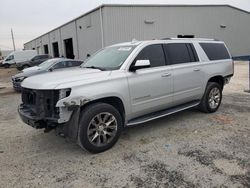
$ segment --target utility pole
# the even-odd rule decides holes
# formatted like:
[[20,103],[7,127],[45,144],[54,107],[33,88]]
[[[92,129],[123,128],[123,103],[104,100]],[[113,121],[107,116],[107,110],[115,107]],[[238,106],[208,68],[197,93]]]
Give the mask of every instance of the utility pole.
[[13,47],[14,51],[16,51],[14,38],[13,31],[11,28],[11,33],[12,37]]

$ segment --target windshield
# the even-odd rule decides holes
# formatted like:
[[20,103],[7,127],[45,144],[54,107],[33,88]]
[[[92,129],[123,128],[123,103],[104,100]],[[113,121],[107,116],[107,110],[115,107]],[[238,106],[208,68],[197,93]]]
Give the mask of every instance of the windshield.
[[103,70],[115,70],[119,69],[124,62],[131,53],[136,46],[117,46],[115,47],[111,47],[105,48],[97,53],[92,57],[85,62],[81,67],[88,68],[99,68]]
[[4,61],[9,61],[14,59],[14,55],[10,55],[4,59],[6,60]]
[[58,61],[54,59],[50,59],[46,61],[45,61],[39,65],[37,66],[42,69],[46,69],[50,68],[53,64],[57,62]]

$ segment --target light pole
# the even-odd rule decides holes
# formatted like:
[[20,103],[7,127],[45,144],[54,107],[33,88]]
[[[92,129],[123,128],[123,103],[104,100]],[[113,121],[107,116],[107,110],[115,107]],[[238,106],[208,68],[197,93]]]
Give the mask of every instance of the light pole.
[[11,28],[11,33],[12,37],[13,47],[14,51],[16,51],[14,38],[13,31]]

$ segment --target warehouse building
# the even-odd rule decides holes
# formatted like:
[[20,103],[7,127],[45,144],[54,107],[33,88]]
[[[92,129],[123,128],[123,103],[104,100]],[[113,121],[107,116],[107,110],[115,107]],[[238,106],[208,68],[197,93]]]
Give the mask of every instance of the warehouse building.
[[86,59],[88,53],[91,55],[103,47],[116,43],[130,41],[134,39],[140,40],[168,38],[173,37],[183,37],[212,38],[225,41],[229,48],[233,56],[243,56],[250,55],[250,13],[246,11],[227,5],[102,5],[61,26],[31,41],[24,44],[24,49],[33,49],[37,50],[39,54],[46,53],[58,58],[62,56],[70,58]]

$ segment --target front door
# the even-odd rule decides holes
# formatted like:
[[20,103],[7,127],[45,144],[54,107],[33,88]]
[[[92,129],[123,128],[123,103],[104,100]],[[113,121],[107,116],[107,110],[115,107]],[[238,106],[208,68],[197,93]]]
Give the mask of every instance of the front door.
[[134,64],[136,60],[149,60],[152,67],[138,70],[135,72],[128,72],[128,78],[130,93],[131,108],[133,114],[133,118],[149,113],[157,111],[171,106],[172,102],[173,84],[173,80],[172,71],[170,66],[166,66],[166,63],[163,48],[161,44],[155,44],[146,47],[139,53],[134,62]]

